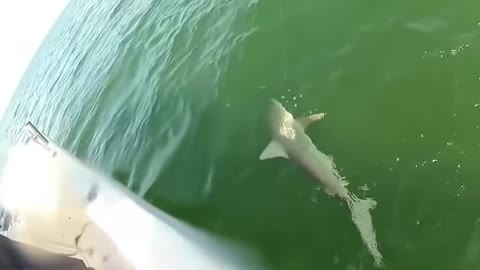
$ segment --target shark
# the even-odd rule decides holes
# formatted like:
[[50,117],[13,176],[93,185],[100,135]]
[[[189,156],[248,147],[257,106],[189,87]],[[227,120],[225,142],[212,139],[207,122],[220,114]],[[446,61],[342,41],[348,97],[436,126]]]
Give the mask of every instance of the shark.
[[272,138],[270,142],[260,155],[260,160],[264,160],[281,157],[288,159],[296,163],[321,185],[322,189],[331,197],[336,197],[347,204],[350,210],[353,222],[357,228],[364,243],[374,260],[374,264],[379,267],[383,265],[383,257],[378,248],[375,231],[370,212],[376,206],[376,202],[370,198],[360,199],[354,194],[347,189],[347,183],[343,177],[337,171],[332,157],[321,152],[314,144],[310,138],[304,131],[310,124],[320,121],[326,117],[326,113],[318,113],[295,119],[293,115],[285,109],[281,103],[274,99],[271,99],[270,121],[269,121]]

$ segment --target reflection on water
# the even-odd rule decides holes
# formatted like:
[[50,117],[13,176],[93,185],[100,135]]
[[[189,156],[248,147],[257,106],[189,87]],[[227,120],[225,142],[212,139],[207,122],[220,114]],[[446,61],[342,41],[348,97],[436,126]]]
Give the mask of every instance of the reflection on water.
[[91,1],[77,0],[71,2],[34,60],[26,77],[6,118],[8,122],[7,136],[10,141],[15,141],[18,128],[28,120],[39,126],[52,137],[80,157],[109,171],[119,171],[128,177],[122,180],[133,190],[144,196],[160,176],[182,144],[201,113],[215,100],[231,53],[253,30],[246,28],[251,20],[248,16],[257,1],[129,1],[112,0],[101,4]]

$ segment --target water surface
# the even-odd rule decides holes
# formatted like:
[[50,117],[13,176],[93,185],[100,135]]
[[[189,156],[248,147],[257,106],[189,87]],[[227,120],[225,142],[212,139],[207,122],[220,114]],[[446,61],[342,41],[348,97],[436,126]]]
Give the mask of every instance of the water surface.
[[99,1],[73,0],[50,33],[31,64],[2,123],[4,137],[8,143],[15,141],[20,127],[29,120],[79,158],[115,177],[158,207],[205,229],[254,246],[275,269],[375,269],[346,208],[319,190],[316,183],[296,165],[284,160],[259,161],[258,157],[270,139],[266,121],[269,98],[278,98],[295,116],[324,111],[329,117],[306,132],[322,152],[334,156],[338,171],[349,180],[349,188],[360,197],[374,197],[378,205],[372,212],[379,247],[387,269],[472,269],[480,262],[478,161],[480,157],[480,47],[479,4],[473,1],[405,1],[401,2],[304,0],[298,1],[237,0]]

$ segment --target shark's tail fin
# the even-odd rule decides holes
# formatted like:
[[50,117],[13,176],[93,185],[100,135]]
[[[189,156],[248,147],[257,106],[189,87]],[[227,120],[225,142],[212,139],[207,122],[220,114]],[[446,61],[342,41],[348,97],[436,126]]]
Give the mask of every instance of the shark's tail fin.
[[375,230],[373,226],[372,219],[370,212],[376,205],[376,201],[370,198],[360,199],[356,196],[354,194],[350,194],[350,197],[347,201],[349,207],[351,212],[353,222],[359,231],[362,239],[367,248],[372,256],[374,260],[375,266],[379,267],[383,267],[383,256],[379,251],[377,245]]

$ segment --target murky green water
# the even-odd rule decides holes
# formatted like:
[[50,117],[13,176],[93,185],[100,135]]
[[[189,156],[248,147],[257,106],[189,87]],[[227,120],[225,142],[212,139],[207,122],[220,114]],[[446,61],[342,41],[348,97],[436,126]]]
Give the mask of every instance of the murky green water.
[[383,255],[386,269],[475,269],[480,263],[480,189],[478,161],[480,157],[480,29],[479,4],[474,1],[406,1],[389,2],[367,1],[269,0],[123,1],[119,0],[101,1],[73,0],[44,43],[30,67],[2,124],[7,141],[14,141],[21,127],[28,119],[80,158],[114,176],[160,208],[201,227],[255,246],[275,269],[374,269],[373,262],[362,242],[345,205],[327,196],[301,168],[284,159],[259,161],[258,157],[270,139],[266,121],[269,98],[278,98],[295,116],[322,111],[328,112],[328,118],[312,126],[307,132],[319,149],[334,157],[338,170],[351,184],[347,187],[361,197],[373,197],[379,205],[372,212],[379,248]]

